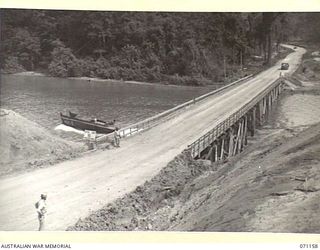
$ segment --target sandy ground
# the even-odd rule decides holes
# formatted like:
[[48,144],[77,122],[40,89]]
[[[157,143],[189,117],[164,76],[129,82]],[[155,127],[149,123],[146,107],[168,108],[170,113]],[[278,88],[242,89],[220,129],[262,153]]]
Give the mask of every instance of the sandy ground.
[[167,230],[190,231],[216,231],[293,232],[320,233],[319,209],[320,185],[320,123],[306,130],[302,127],[298,127],[293,130],[265,128],[259,131],[258,135],[250,140],[249,145],[244,152],[231,159],[227,163],[211,165],[210,161],[192,160],[186,152],[177,157],[153,179],[126,196],[106,206],[85,219],[80,221],[68,230]]
[[45,76],[45,74],[38,72],[30,71],[26,71],[24,72],[15,73],[12,75],[30,76]]
[[[91,212],[102,208],[106,204],[130,192],[155,176],[177,155],[201,135],[227,117],[278,78],[279,74],[279,63],[239,86],[234,87],[228,91],[218,94],[187,108],[184,113],[179,114],[174,118],[140,134],[126,139],[121,142],[121,148],[96,152],[77,159],[64,162],[51,167],[12,177],[0,179],[0,230],[34,230],[38,227],[34,207],[34,203],[42,192],[48,192],[48,209],[47,230],[63,230],[72,225],[80,218],[88,216]],[[306,50],[298,49],[287,57],[291,66],[289,72],[293,72],[298,67],[302,55]]]
[[70,142],[52,135],[45,129],[33,122],[10,110],[0,109],[0,133],[1,137],[0,144],[0,175],[6,175],[24,171],[30,171],[34,169],[43,167],[48,165],[52,165],[60,161],[76,157],[84,148],[82,144]]

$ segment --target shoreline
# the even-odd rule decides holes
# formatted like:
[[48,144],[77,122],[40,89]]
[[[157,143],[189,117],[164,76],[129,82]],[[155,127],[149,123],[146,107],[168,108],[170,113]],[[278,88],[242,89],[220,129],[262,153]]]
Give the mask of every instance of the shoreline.
[[[212,84],[198,85],[171,84],[164,82],[146,82],[131,80],[104,79],[102,78],[82,76],[76,77],[56,77],[47,75],[44,73],[33,71],[27,71],[15,73],[2,73],[3,75],[26,76],[35,76],[48,77],[60,79],[80,80],[85,81],[92,82],[115,83],[120,83],[140,85],[153,86],[161,86],[178,87],[203,88],[218,89],[226,85],[245,77],[247,75],[251,74],[256,75],[260,73],[261,71],[265,70],[265,66],[261,65],[257,67],[257,65],[251,65],[246,68],[246,70],[242,71],[241,75],[236,75],[236,78],[232,73],[232,77],[227,78],[225,82],[213,82],[213,80],[207,79]],[[267,66],[267,68],[277,63],[283,59],[283,57],[290,53],[291,48],[284,51],[279,52],[272,56],[272,60],[270,66]]]
[[[280,216],[273,217],[272,206],[280,206],[291,214],[281,214],[293,221],[292,214],[301,213],[305,219],[311,214],[302,210],[299,204],[306,200],[305,205],[314,204],[317,200],[316,195],[308,195],[309,192],[316,192],[320,187],[311,177],[319,179],[320,172],[316,172],[315,168],[320,162],[316,156],[320,146],[319,135],[320,122],[292,127],[284,124],[279,125],[274,120],[279,114],[281,107],[277,106],[269,120],[262,127],[257,130],[255,137],[249,139],[249,143],[244,152],[231,158],[224,164],[209,163],[211,161],[190,159],[183,153],[177,156],[156,176],[151,180],[138,187],[133,191],[112,202],[104,204],[103,208],[92,212],[86,218],[79,218],[77,223],[68,227],[66,231],[106,231],[147,231],[151,230],[182,231],[247,231],[247,230],[288,233],[297,232],[308,232],[308,223],[311,223],[312,227],[317,227],[318,223],[311,220],[298,219],[299,223],[303,223],[301,229],[283,222],[281,227],[274,226],[281,220]],[[287,90],[283,97],[302,93],[320,95],[320,81],[313,82],[309,81],[304,83],[295,90]],[[298,166],[303,166],[310,157],[315,160],[310,162],[307,168],[302,169]],[[245,203],[241,200],[243,196],[251,201]],[[223,219],[232,216],[232,223]],[[268,219],[275,222],[271,227],[268,223]],[[226,212],[219,211],[219,207],[225,207]],[[218,224],[214,218],[218,218],[223,213]],[[224,193],[230,193],[231,195],[224,198]],[[178,171],[183,172],[178,176],[174,173]],[[191,172],[194,168],[198,169],[196,173]],[[208,211],[207,206],[215,209]],[[275,182],[279,185],[269,185]],[[313,213],[317,211],[310,208]],[[202,217],[206,219],[199,220]]]
[[[224,82],[215,82],[211,84],[203,85],[192,85],[174,84],[170,84],[162,82],[146,82],[131,80],[106,79],[94,77],[88,77],[84,76],[78,77],[58,77],[47,75],[43,73],[31,71],[23,71],[25,72],[13,73],[2,73],[2,75],[21,76],[25,76],[44,77],[60,79],[78,80],[82,81],[93,82],[107,83],[108,84],[113,83],[132,84],[136,85],[155,86],[164,86],[182,88],[180,87],[189,88],[207,88],[211,90],[219,89],[220,88],[243,78],[250,73],[241,75],[240,77],[229,79],[228,81]],[[252,74],[257,74],[261,71],[260,70]]]
[[[307,193],[320,190],[320,186],[310,177],[318,178],[320,172],[316,173],[317,156],[306,169],[300,169],[299,166],[305,164],[306,157],[315,156],[320,147],[318,131],[320,127],[320,122],[292,127],[288,126],[276,126],[272,118],[256,131],[256,136],[248,139],[249,143],[244,152],[231,158],[225,163],[221,164],[211,163],[205,160],[196,160],[189,158],[188,154],[182,153],[174,158],[162,171],[151,180],[144,183],[131,192],[109,203],[104,204],[103,208],[93,211],[86,218],[79,218],[77,223],[68,227],[66,231],[154,231],[198,231],[260,231],[290,233],[297,231],[307,233],[309,220],[297,219],[300,223],[305,222],[300,229],[287,223],[282,223],[281,227],[274,226],[281,220],[280,215],[273,218],[272,207],[281,206],[285,211],[290,210],[292,214],[301,213],[305,219],[310,215],[307,210],[301,210],[299,203],[307,204],[315,204],[317,199],[315,195],[311,195]],[[299,94],[306,87],[302,87],[294,91],[287,90],[287,94]],[[291,222],[294,218],[290,215],[283,212],[281,216],[287,216]],[[268,223],[268,219],[275,222],[271,227]],[[242,197],[246,197],[250,202],[243,202]],[[224,207],[226,212],[222,212],[218,207]],[[226,220],[232,216],[232,223]],[[311,225],[315,227],[319,224],[315,222]],[[208,207],[216,208],[208,211]],[[219,222],[211,218],[219,218]],[[276,186],[269,184],[276,182]],[[300,150],[303,145],[306,149]],[[273,112],[276,116],[277,109]],[[319,85],[313,88],[319,89]],[[310,208],[316,215],[315,210]],[[225,194],[230,192],[231,196]],[[174,174],[178,171],[179,175]],[[260,219],[263,223],[259,224]]]
[[31,71],[25,71],[23,72],[15,73],[9,74],[11,73],[2,73],[3,75],[7,75],[22,76],[42,76],[49,77],[43,73]]
[[211,88],[214,87],[218,88],[224,86],[224,85],[229,83],[218,84],[218,83],[214,84],[204,85],[189,85],[171,84],[167,84],[160,82],[143,82],[131,80],[123,80],[111,79],[107,79],[92,77],[84,77],[86,76],[78,77],[56,77],[47,75],[43,73],[31,71],[23,71],[25,72],[13,73],[2,73],[2,75],[21,76],[27,76],[44,77],[62,79],[78,80],[90,82],[94,82],[109,83],[107,84],[114,83],[121,83],[138,85],[155,86],[161,86],[178,87],[203,88],[207,87]]

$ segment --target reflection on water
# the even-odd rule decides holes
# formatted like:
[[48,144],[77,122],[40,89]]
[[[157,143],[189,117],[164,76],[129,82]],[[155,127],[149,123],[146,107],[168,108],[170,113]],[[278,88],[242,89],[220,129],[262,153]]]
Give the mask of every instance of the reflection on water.
[[320,122],[320,96],[311,94],[296,94],[292,95],[288,95],[281,99],[279,109],[277,113],[276,122],[282,124],[286,127],[290,128],[291,127],[297,126],[310,125],[315,123]]
[[117,126],[122,127],[134,123],[173,107],[209,91],[209,88],[182,87],[159,85],[142,85],[114,82],[100,82],[70,79],[65,79],[36,76],[20,76],[6,75],[1,77],[1,106],[5,108],[11,109],[51,130],[61,123],[59,112],[67,113],[69,110],[84,118],[92,118],[96,117],[103,120],[117,120]]

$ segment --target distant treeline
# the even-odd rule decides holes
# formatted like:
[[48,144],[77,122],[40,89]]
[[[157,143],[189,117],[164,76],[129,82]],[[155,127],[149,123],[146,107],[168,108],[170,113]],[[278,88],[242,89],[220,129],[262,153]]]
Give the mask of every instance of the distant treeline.
[[232,72],[236,72],[254,56],[261,59],[266,64],[270,63],[272,53],[281,43],[293,38],[299,38],[320,41],[320,15],[315,13],[186,13],[144,12],[103,12],[81,11],[25,10],[1,10],[1,67],[3,72],[12,73],[22,71],[37,71],[44,72],[49,75],[61,77],[80,76],[155,82],[166,82],[172,84],[199,85],[225,80]]

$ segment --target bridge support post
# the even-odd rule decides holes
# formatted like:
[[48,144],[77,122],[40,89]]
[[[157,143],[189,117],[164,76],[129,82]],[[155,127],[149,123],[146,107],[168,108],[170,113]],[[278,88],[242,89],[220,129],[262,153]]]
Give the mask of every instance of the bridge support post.
[[224,157],[224,151],[225,141],[225,137],[223,134],[221,141],[221,145],[220,156],[220,160],[223,161]]
[[238,151],[239,153],[242,152],[244,146],[245,134],[245,115],[241,120],[241,132],[239,140],[239,151]]
[[262,112],[263,116],[262,123],[261,125],[263,125],[265,121],[266,117],[267,107],[267,97],[264,97],[263,100],[263,114]]
[[243,141],[243,145],[247,145],[247,138],[248,124],[248,117],[246,114],[244,117],[244,130]]
[[258,121],[259,126],[262,126],[263,125],[263,121],[264,107],[264,99],[263,99],[259,102],[258,107],[258,111],[259,123]]
[[272,91],[269,95],[269,115],[268,113],[269,117],[271,115],[273,100],[272,95]]
[[276,93],[276,89],[277,88],[273,89],[273,102],[275,102],[277,98]]
[[237,135],[235,139],[233,154],[234,156],[239,150],[239,139],[241,135],[242,126],[241,119],[239,123],[238,121],[238,130]]
[[214,150],[215,154],[214,161],[217,162],[218,160],[218,147],[216,142],[214,145]]
[[282,81],[279,85],[279,95],[280,95],[283,89],[284,84],[283,83]]
[[243,133],[243,120],[241,117],[240,121],[240,125],[239,123],[240,127],[239,130],[240,132],[239,137],[237,139],[237,144],[238,148],[237,149],[237,153],[241,152],[241,149],[242,145],[241,145]]
[[210,160],[212,161],[211,157],[212,159],[212,155],[213,147],[211,146],[208,153],[205,158],[207,160],[211,159]]
[[233,155],[234,139],[233,128],[232,126],[229,130],[229,143],[228,147],[229,145],[228,152],[228,157],[231,157]]
[[271,94],[270,92],[267,96],[266,101],[266,119],[267,121],[271,112]]
[[213,162],[214,162],[214,152],[215,154],[214,150],[214,146],[212,144],[211,150],[212,148],[210,155],[210,161]]
[[256,122],[256,118],[257,108],[258,107],[254,106],[251,112],[252,114],[251,118],[250,119],[250,128],[251,136],[253,137],[255,133]]
[[224,134],[221,138],[213,142],[207,154],[206,154],[201,158],[208,160],[210,159],[211,162],[215,162],[222,161],[224,160],[225,148],[226,142],[226,138]]
[[262,126],[263,125],[263,121],[264,107],[264,97],[261,101],[261,106],[260,115],[259,126]]

